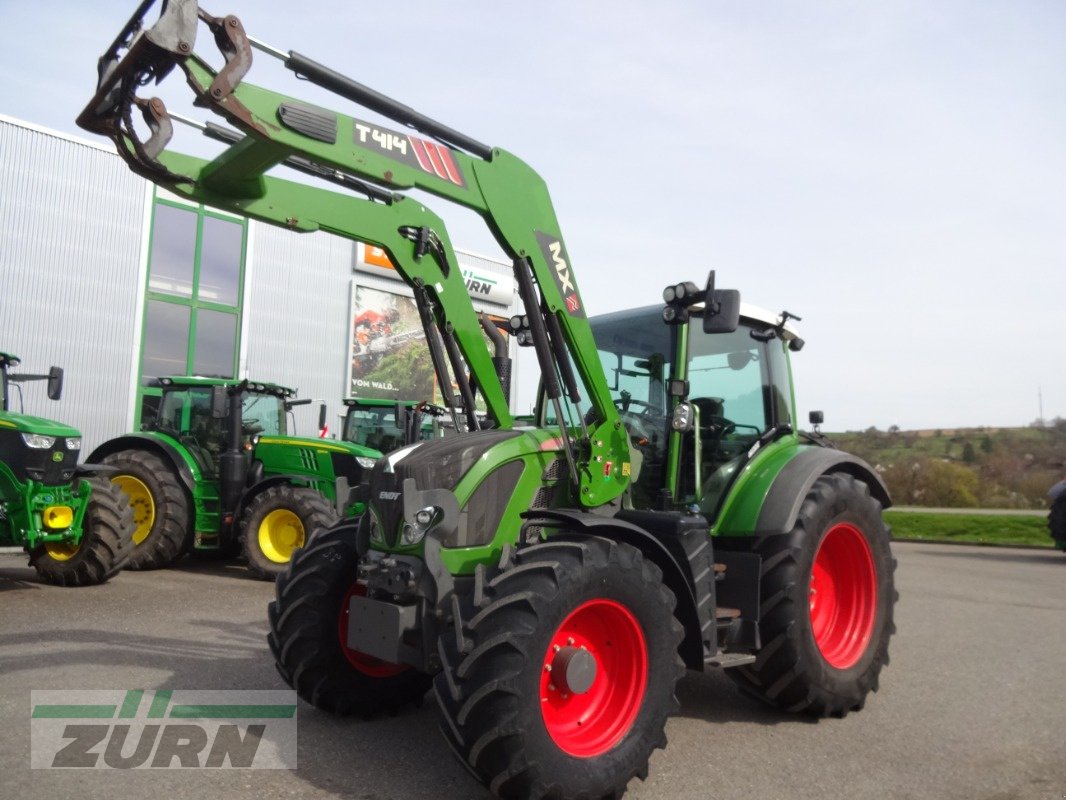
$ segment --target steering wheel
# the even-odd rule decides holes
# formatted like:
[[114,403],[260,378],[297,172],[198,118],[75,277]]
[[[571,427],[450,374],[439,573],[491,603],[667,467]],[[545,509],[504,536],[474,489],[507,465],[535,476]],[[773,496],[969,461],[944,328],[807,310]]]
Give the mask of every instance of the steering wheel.
[[257,418],[250,418],[246,419],[242,419],[242,434],[247,435],[254,435],[263,432],[263,427],[259,424],[260,420]]
[[737,425],[730,420],[721,416],[711,415],[707,421],[701,420],[701,427],[704,428],[716,438],[721,438],[736,431]]
[[[629,432],[632,440],[642,439],[649,440],[653,438],[653,431],[657,429],[664,416],[648,402],[629,398],[628,402],[623,400],[616,401],[616,405],[618,405],[621,419]],[[642,407],[640,411],[633,411],[629,409],[635,405]]]

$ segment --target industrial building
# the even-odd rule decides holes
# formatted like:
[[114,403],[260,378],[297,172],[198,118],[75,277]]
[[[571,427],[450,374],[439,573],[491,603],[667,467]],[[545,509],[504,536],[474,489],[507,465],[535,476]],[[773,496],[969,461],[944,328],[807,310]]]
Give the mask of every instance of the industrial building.
[[[104,440],[139,427],[159,396],[150,380],[165,375],[210,375],[273,382],[299,389],[300,396],[325,401],[334,424],[346,395],[399,396],[428,388],[404,383],[405,375],[381,376],[381,356],[392,342],[418,344],[411,295],[380,250],[327,233],[301,234],[192,204],[134,175],[111,148],[0,115],[0,350],[21,356],[25,372],[44,372],[53,364],[66,370],[62,404],[49,404],[41,384],[26,384],[22,401],[25,412],[60,419],[82,429],[85,453]],[[456,252],[476,308],[505,318],[514,313],[517,301],[509,264],[460,250]],[[316,406],[295,409],[297,434],[317,433]]]

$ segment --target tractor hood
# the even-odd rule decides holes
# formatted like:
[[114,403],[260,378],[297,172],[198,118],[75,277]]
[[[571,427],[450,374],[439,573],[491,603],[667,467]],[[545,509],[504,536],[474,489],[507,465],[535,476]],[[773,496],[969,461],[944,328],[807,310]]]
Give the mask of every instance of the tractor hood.
[[383,455],[380,451],[350,442],[310,437],[263,435],[258,440],[258,444],[265,446],[283,446],[315,449],[315,450],[349,454],[349,455],[377,460]]
[[0,429],[9,430],[14,430],[25,433],[32,433],[47,436],[70,438],[77,438],[81,436],[78,430],[70,426],[45,418],[19,413],[0,411]]

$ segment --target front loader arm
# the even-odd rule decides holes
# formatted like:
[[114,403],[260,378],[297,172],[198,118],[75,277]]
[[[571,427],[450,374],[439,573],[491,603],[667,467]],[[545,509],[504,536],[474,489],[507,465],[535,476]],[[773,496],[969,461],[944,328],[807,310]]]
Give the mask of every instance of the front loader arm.
[[[506,397],[494,369],[486,344],[443,222],[437,215],[409,198],[398,198],[391,204],[373,203],[367,200],[274,177],[260,176],[257,197],[238,197],[217,192],[208,180],[198,177],[210,172],[216,163],[170,151],[160,153],[160,163],[174,173],[195,177],[193,181],[174,184],[170,189],[188,199],[299,232],[324,231],[381,247],[386,251],[404,281],[429,293],[437,310],[437,326],[450,328],[467,363],[478,380],[490,414],[501,427],[511,427],[513,422]],[[412,234],[424,230],[432,230],[443,245],[431,253],[419,254],[419,241]]]
[[[340,218],[328,205],[337,193],[318,194],[281,188],[264,174],[274,166],[299,160],[348,176],[355,188],[380,203],[355,200],[359,208],[402,208],[409,218],[413,203],[394,190],[417,188],[480,213],[499,243],[512,259],[549,397],[560,397],[559,380],[578,410],[582,440],[572,447],[570,427],[562,421],[562,443],[583,505],[597,506],[616,498],[629,485],[629,442],[611,398],[547,188],[538,174],[514,155],[482,144],[296,53],[279,51],[248,36],[237,17],[216,18],[199,8],[195,0],[168,0],[157,23],[138,35],[151,0],[145,0],[112,48],[101,59],[101,78],[96,95],[77,120],[82,127],[110,136],[133,170],[186,196],[300,230],[306,224],[380,245],[390,252],[408,283],[420,280],[409,242],[399,241],[381,225],[370,224],[371,211]],[[208,164],[183,161],[165,150],[171,131],[171,120],[160,100],[136,98],[136,87],[164,77],[177,66],[195,95],[195,104],[218,113],[246,135]],[[318,108],[242,80],[252,64],[252,46],[278,58],[300,76],[428,136],[392,130],[366,120]],[[198,19],[208,26],[226,62],[217,72],[194,52]],[[489,359],[468,346],[462,349],[479,387],[498,386]],[[436,299],[450,320],[473,318],[468,296],[461,300],[449,290]],[[141,112],[153,136],[142,144],[132,127],[133,108]],[[572,361],[593,410],[587,415],[580,411],[581,394],[569,365]],[[426,227],[447,243],[442,223],[436,217]],[[411,221],[383,211],[392,225],[414,226]],[[447,260],[454,264],[449,243]]]

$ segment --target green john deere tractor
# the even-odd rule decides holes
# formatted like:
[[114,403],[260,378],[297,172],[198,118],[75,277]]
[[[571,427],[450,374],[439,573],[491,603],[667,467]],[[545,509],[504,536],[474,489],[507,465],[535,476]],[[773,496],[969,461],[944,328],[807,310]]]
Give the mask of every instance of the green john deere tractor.
[[9,371],[21,362],[16,356],[0,352],[0,522],[0,546],[22,546],[29,554],[30,563],[45,582],[62,586],[80,586],[104,583],[123,568],[131,552],[132,515],[124,495],[112,485],[99,467],[78,463],[81,445],[81,433],[68,425],[11,410],[12,388],[26,381],[48,380],[47,397],[58,401],[62,390],[63,370],[54,366],[47,375],[16,374]]
[[390,452],[417,441],[439,437],[444,434],[439,419],[444,413],[444,409],[425,402],[405,401],[371,398],[347,398],[343,401],[346,409],[342,429],[342,440],[385,453]]
[[270,579],[283,569],[311,531],[363,510],[348,501],[349,487],[358,484],[381,452],[346,442],[287,435],[287,410],[299,402],[291,389],[267,383],[191,377],[170,377],[157,380],[162,394],[157,412],[144,431],[106,441],[91,456],[116,470],[111,480],[130,498],[136,524],[129,567],[137,570],[164,567],[191,550],[234,555],[241,550],[251,571],[261,578]]
[[[788,315],[741,308],[739,293],[682,282],[666,287],[660,303],[589,320],[544,180],[512,153],[480,142],[297,53],[280,50],[249,36],[236,16],[214,17],[192,0],[168,0],[155,24],[144,21],[151,1],[142,4],[100,61],[98,90],[77,120],[82,127],[110,137],[133,170],[186,198],[301,232],[322,230],[382,247],[412,291],[445,407],[466,419],[457,435],[415,443],[381,458],[349,498],[366,502],[366,513],[317,532],[277,580],[268,639],[281,674],[310,704],[339,713],[371,713],[418,702],[432,685],[449,745],[473,775],[501,798],[619,798],[633,777],[645,777],[653,749],[665,746],[665,719],[678,708],[674,687],[686,669],[724,668],[746,694],[782,709],[823,718],[861,710],[887,662],[896,596],[889,533],[880,512],[891,503],[885,486],[868,464],[799,431],[789,356],[802,346]],[[405,189],[417,189],[479,213],[511,260],[524,312],[510,321],[515,334],[533,347],[544,381],[535,426],[517,426],[507,400],[508,362],[491,356],[442,220]],[[212,162],[167,150],[175,121],[161,100],[135,93],[172,72],[181,73],[196,102],[239,129],[191,123],[227,146]],[[255,48],[311,82],[400,123],[396,131],[244,82]],[[223,55],[218,71],[195,51],[201,22]],[[340,187],[340,191],[263,174],[280,164]],[[138,108],[150,137],[132,126]]]

